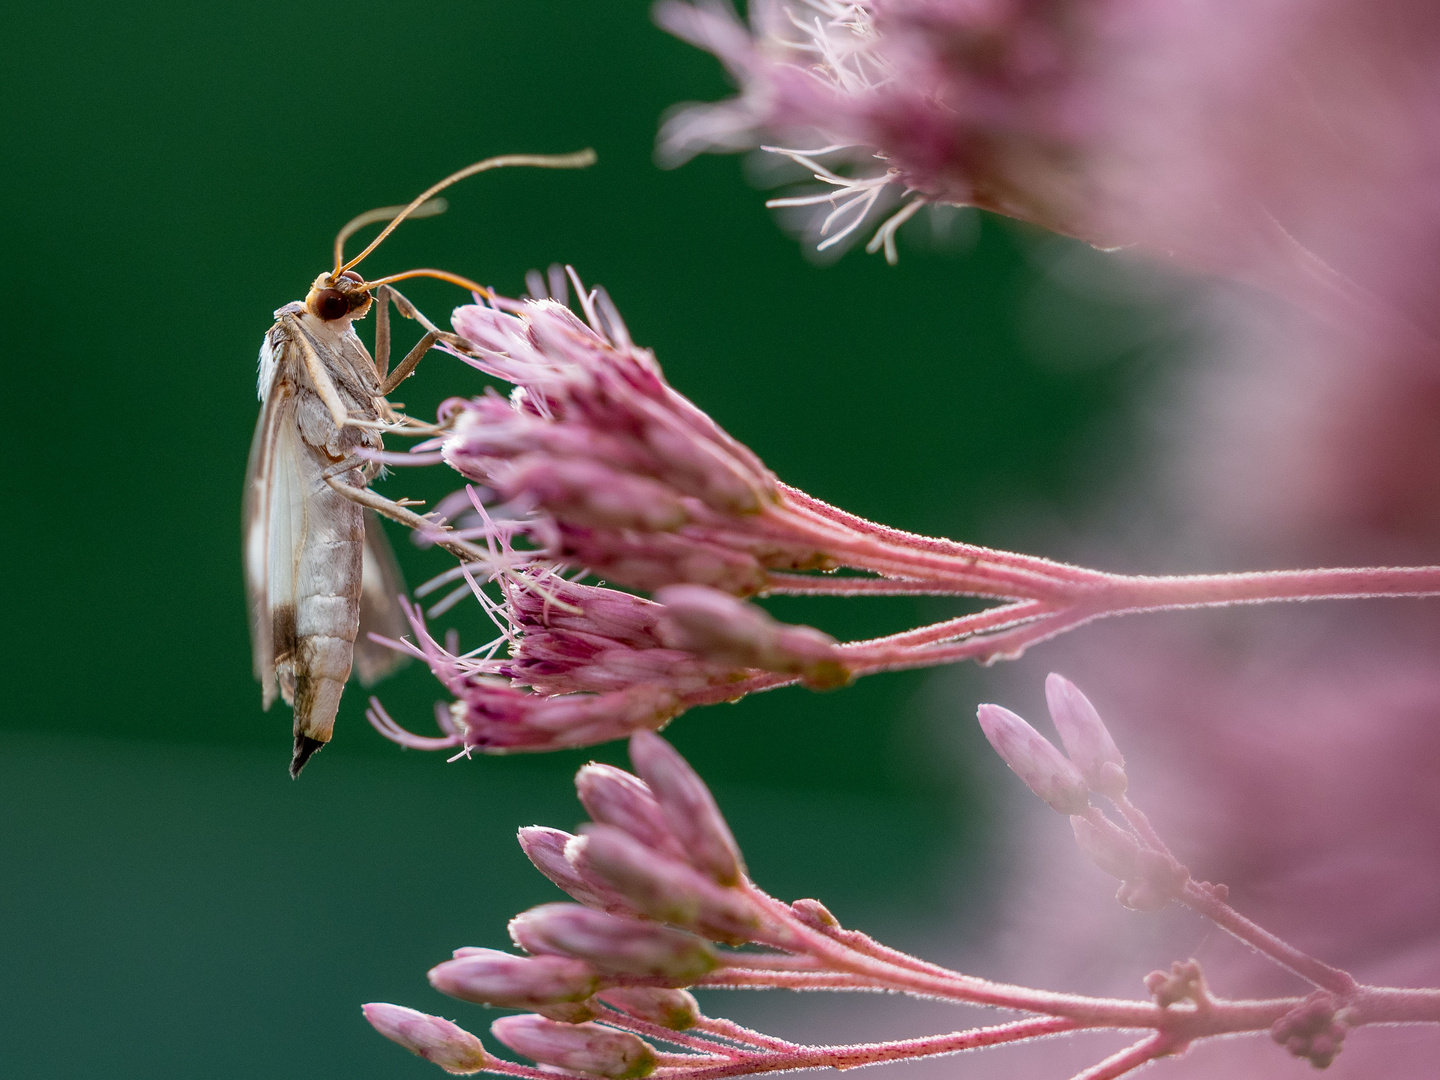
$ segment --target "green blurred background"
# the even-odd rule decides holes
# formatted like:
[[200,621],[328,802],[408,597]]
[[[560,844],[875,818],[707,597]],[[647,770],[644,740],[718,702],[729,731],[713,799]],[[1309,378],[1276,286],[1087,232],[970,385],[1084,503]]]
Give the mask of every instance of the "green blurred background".
[[[275,307],[304,295],[341,223],[371,206],[403,201],[439,177],[484,155],[597,148],[601,164],[585,173],[497,172],[454,189],[448,215],[404,227],[365,269],[441,266],[519,294],[525,270],[561,260],[610,290],[637,341],[655,348],[671,380],[790,481],[853,511],[907,528],[1062,555],[1097,495],[1092,477],[1119,468],[1134,441],[1125,391],[1153,365],[1153,310],[1116,297],[1080,296],[1062,281],[1089,278],[1087,255],[994,220],[964,220],[948,247],[907,226],[897,269],[857,252],[821,269],[775,226],[734,158],[705,158],[668,173],[650,160],[656,121],[670,104],[728,93],[718,63],[652,28],[646,6],[572,0],[118,5],[62,2],[8,7],[0,77],[0,243],[9,424],[5,425],[6,691],[0,725],[0,1072],[5,1077],[404,1077],[440,1074],[369,1032],[357,1005],[389,999],[485,1026],[481,1012],[431,993],[423,972],[459,944],[502,944],[507,915],[555,896],[514,847],[516,826],[578,820],[568,777],[590,753],[452,763],[385,744],[362,720],[362,694],[349,693],[333,744],[292,784],[288,711],[262,714],[250,667],[238,552],[240,484],[255,414],[255,353]],[[820,895],[847,921],[911,934],[957,922],[984,894],[986,785],[966,763],[972,711],[995,676],[971,668],[938,684],[917,673],[876,677],[827,696],[789,690],[684,716],[670,733],[718,790],[759,880],[781,896]],[[775,605],[782,616],[856,638],[955,611],[935,600],[811,601]],[[417,414],[480,384],[457,362],[434,355],[404,392]],[[414,666],[379,689],[396,719],[423,731],[439,686]],[[445,476],[401,473],[384,490],[433,498],[448,488]],[[461,294],[423,281],[406,292],[440,321]],[[395,538],[412,584],[445,563]],[[473,610],[450,619],[472,643],[484,629]]]

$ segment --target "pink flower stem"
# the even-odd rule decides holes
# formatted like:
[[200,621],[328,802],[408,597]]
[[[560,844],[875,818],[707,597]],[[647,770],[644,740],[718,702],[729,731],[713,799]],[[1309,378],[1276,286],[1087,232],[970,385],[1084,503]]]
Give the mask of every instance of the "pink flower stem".
[[1155,1027],[1161,1011],[1151,1003],[1086,997],[995,982],[942,969],[937,972],[918,970],[864,955],[798,921],[789,908],[752,885],[747,888],[753,898],[797,939],[795,948],[824,961],[832,970],[847,971],[872,981],[873,986],[955,1001],[1001,1007],[1070,1018],[1084,1024],[1127,1027]]
[[849,513],[780,482],[779,487],[786,503],[793,508],[803,510],[815,518],[840,525],[857,534],[872,537],[898,547],[970,559],[982,559],[987,562],[1037,571],[1060,580],[1076,582],[1090,581],[1105,577],[1103,573],[1038,557],[1002,551],[940,538],[933,538],[888,527]]
[[1392,597],[1415,597],[1440,595],[1440,566],[1394,568],[1353,568],[1297,570],[1169,577],[1114,577],[1109,584],[1085,592],[1084,603],[1103,615],[1263,602]]
[[1006,1024],[923,1038],[856,1045],[807,1047],[764,1054],[753,1054],[733,1063],[709,1065],[668,1074],[688,1080],[720,1080],[725,1077],[767,1072],[820,1068],[844,1069],[883,1062],[929,1057],[1038,1038],[1076,1029],[1082,1025],[1070,1020],[1054,1017],[1037,1017]]
[[863,932],[828,926],[815,928],[819,932],[833,939],[858,953],[902,967],[931,974],[947,976],[953,973],[939,965],[914,957],[880,943]]
[[[790,535],[800,534],[840,564],[870,571],[888,577],[949,583],[956,594],[1016,598],[1049,598],[1066,593],[1066,586],[1074,585],[1047,571],[1049,564],[1044,560],[1035,560],[1038,566],[1019,567],[974,554],[959,556],[903,548],[874,537],[851,534],[831,527],[806,528],[802,519],[795,522]],[[1097,574],[1094,580],[1098,584],[1102,578]]]
[[613,1026],[625,1028],[642,1035],[705,1054],[734,1058],[742,1056],[748,1052],[705,1038],[692,1035],[649,1022],[606,1006],[602,1003],[595,1010],[598,1019]]
[[786,1052],[802,1049],[801,1045],[749,1029],[730,1020],[722,1018],[701,1017],[695,1028],[710,1034],[763,1049],[781,1052]]
[[1125,794],[1110,799],[1129,825],[1147,845],[1167,856],[1174,857],[1169,849],[1152,826],[1147,817]]
[[729,954],[726,958],[733,966],[755,971],[807,971],[820,970],[818,963],[812,956],[773,953],[737,952]]
[[1032,600],[1008,604],[907,631],[879,638],[846,643],[846,647],[858,650],[875,647],[911,647],[950,641],[985,631],[1000,630],[1056,612],[1056,608],[1045,602]]
[[1353,1027],[1368,1024],[1440,1024],[1440,989],[1420,989],[1362,986],[1349,997],[1345,1011],[1346,1023]]
[[762,595],[885,596],[909,595],[956,596],[957,590],[943,581],[849,576],[845,577],[811,575],[796,573],[773,572],[768,574]]
[[877,985],[874,981],[844,972],[825,971],[805,972],[784,972],[738,968],[724,968],[705,977],[695,985],[720,989],[751,989],[772,988],[802,991],[807,990],[889,990],[888,986]]
[[524,1078],[524,1080],[555,1080],[555,1073],[507,1061],[487,1055],[486,1064],[483,1071],[489,1073]]
[[1157,1032],[1075,1075],[1071,1080],[1112,1080],[1145,1065],[1159,1057],[1175,1052],[1177,1048],[1164,1033]]
[[1294,947],[1240,914],[1210,890],[1203,887],[1192,879],[1186,883],[1181,899],[1184,904],[1210,920],[1232,935],[1312,984],[1344,997],[1354,994],[1358,986],[1356,980],[1347,972],[1324,963]]
[[869,643],[842,646],[850,670],[857,675],[931,666],[975,658],[983,662],[1018,657],[1030,646],[1100,617],[1093,612],[1062,609],[1048,613],[1023,626],[1000,633],[969,638],[959,642],[918,647],[892,645],[884,639]]

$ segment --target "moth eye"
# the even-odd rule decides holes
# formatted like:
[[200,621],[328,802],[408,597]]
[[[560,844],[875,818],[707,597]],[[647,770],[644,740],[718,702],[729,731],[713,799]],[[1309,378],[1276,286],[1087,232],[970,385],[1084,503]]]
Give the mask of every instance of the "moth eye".
[[360,274],[352,270],[349,270],[342,272],[341,277],[347,278],[358,283],[362,283],[364,279]]
[[319,292],[315,299],[314,306],[316,314],[324,321],[332,321],[343,317],[351,312],[350,305],[345,295],[336,289],[326,289]]

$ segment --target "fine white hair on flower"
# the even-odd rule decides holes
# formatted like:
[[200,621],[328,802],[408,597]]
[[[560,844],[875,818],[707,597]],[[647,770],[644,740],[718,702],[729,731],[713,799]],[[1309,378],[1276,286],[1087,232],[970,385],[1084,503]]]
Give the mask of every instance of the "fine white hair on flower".
[[[829,207],[828,212],[821,211],[803,218],[801,230],[807,240],[815,244],[817,252],[825,252],[848,242],[866,222],[877,205],[886,205],[893,197],[898,178],[892,169],[873,176],[852,177],[840,174],[816,162],[813,157],[849,148],[837,146],[806,152],[776,146],[762,146],[761,150],[782,155],[811,170],[813,177],[829,188],[810,194],[770,199],[765,204],[769,209]],[[890,216],[881,226],[867,246],[867,251],[874,253],[883,245],[888,263],[893,265],[897,260],[893,236],[896,229],[926,202],[922,199],[915,199]]]
[[[911,200],[900,173],[887,163],[882,172],[848,176],[814,159],[840,153],[860,167],[868,160],[887,161],[862,135],[857,119],[865,110],[865,103],[895,81],[894,65],[882,50],[871,4],[852,0],[756,0],[750,6],[750,26],[746,26],[728,5],[717,0],[698,0],[693,4],[670,0],[656,8],[660,26],[719,57],[741,87],[739,96],[721,103],[684,105],[671,112],[663,122],[656,147],[661,164],[674,167],[703,151],[735,151],[755,146],[766,135],[783,134],[790,146],[762,145],[761,150],[790,159],[827,187],[768,200],[765,206],[782,211],[782,221],[818,254],[839,255],[879,218],[883,219],[865,247],[871,254],[882,250],[891,265],[899,259],[894,236],[901,225],[933,200],[922,195]],[[796,148],[825,142],[819,150]]]

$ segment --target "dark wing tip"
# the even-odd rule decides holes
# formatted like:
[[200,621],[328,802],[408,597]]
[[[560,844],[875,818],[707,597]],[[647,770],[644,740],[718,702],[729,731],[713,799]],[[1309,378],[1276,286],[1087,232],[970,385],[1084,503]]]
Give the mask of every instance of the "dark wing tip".
[[289,771],[292,779],[297,778],[313,754],[325,745],[324,741],[318,740],[302,734],[295,735],[293,756]]

